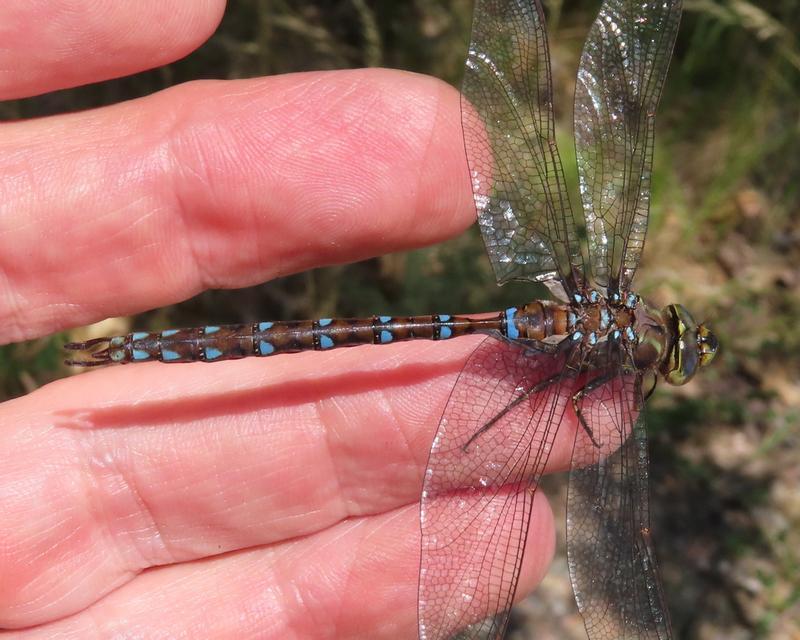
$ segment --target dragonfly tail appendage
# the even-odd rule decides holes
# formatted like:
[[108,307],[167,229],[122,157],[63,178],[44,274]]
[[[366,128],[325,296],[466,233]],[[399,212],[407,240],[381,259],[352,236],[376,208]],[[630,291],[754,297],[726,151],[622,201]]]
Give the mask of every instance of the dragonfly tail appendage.
[[86,367],[102,366],[112,361],[109,349],[112,339],[108,337],[100,337],[81,342],[72,342],[65,344],[63,348],[67,351],[81,353],[76,353],[77,358],[66,358],[64,362],[67,366]]

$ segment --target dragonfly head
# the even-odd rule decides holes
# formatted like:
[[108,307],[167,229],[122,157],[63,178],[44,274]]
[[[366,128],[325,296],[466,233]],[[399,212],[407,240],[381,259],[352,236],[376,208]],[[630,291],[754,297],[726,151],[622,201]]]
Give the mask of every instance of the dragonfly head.
[[718,340],[711,330],[702,324],[698,325],[684,307],[677,304],[673,304],[666,307],[662,312],[670,331],[670,340],[666,356],[661,366],[661,372],[668,383],[675,385],[683,385],[693,378],[698,369],[712,363],[719,346]]

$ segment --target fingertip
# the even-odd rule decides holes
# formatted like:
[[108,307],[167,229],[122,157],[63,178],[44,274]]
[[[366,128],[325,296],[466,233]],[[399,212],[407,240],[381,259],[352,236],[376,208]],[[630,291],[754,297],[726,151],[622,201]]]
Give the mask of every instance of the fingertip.
[[99,1],[67,2],[14,2],[0,3],[0,22],[4,41],[0,53],[0,99],[20,98],[123,76],[159,66],[182,58],[205,42],[218,27],[225,9],[226,0],[188,0],[165,3],[158,0],[138,0],[134,2]]

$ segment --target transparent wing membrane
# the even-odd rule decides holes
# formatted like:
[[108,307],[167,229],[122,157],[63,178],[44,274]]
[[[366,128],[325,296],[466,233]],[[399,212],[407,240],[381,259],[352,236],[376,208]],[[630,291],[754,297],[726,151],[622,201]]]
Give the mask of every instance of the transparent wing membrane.
[[[545,352],[521,341],[492,336],[480,344],[463,369],[446,406],[430,453],[421,501],[422,544],[419,595],[420,639],[502,639],[516,592],[537,487],[567,412],[575,407],[583,422],[575,437],[570,476],[567,531],[569,568],[576,599],[591,640],[667,640],[673,637],[650,538],[647,443],[642,408],[641,372],[633,370],[630,350],[636,338],[619,335],[587,342],[576,330],[556,350]],[[544,281],[560,300],[575,300],[574,314],[584,313],[579,296],[590,282],[615,292],[628,292],[644,245],[649,209],[655,111],[664,83],[680,17],[680,0],[639,1],[605,0],[582,53],[575,99],[575,138],[584,221],[578,221],[571,208],[555,138],[550,61],[540,0],[477,0],[462,93],[464,136],[479,224],[497,280]]]
[[588,237],[591,269],[596,283],[612,290],[627,289],[638,265],[645,241],[649,212],[655,114],[665,80],[681,14],[681,0],[659,0],[655,2],[639,2],[628,0],[606,0],[592,27],[581,57],[575,96],[574,125],[581,197]]
[[581,404],[580,411],[599,446],[593,443],[586,430],[578,430],[573,454],[568,495],[567,539],[569,567],[577,604],[583,617],[590,640],[608,640],[641,639],[664,640],[672,638],[668,612],[661,590],[661,583],[650,537],[647,436],[642,414],[641,377],[623,374],[616,367],[617,374],[601,386],[585,395]]
[[554,355],[536,351],[516,342],[488,337],[473,353],[463,369],[449,399],[431,451],[424,481],[421,510],[422,546],[419,603],[420,639],[439,640],[454,637],[471,640],[502,638],[515,592],[529,528],[534,495],[570,398],[574,379],[565,374],[567,354]]
[[555,138],[550,61],[542,9],[538,0],[476,0],[472,36],[462,89],[462,113],[465,141],[479,223],[491,262],[499,283],[514,279],[539,281],[559,277],[569,289],[574,270],[583,273],[579,243]]

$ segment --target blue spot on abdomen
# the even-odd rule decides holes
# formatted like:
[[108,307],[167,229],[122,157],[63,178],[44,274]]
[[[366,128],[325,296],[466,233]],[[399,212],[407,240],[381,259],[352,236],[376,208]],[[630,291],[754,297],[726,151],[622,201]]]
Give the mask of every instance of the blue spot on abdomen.
[[514,340],[519,338],[519,331],[516,326],[515,322],[515,318],[517,311],[517,307],[513,307],[505,310],[506,320],[506,325],[507,337]]
[[274,345],[267,341],[261,340],[259,343],[259,351],[260,355],[265,356],[269,355],[274,353],[275,349]]
[[221,350],[213,347],[205,347],[205,354],[206,360],[214,360],[220,358],[222,354]]
[[386,330],[382,330],[380,333],[380,342],[383,344],[389,343],[393,341],[393,336],[391,332]]

